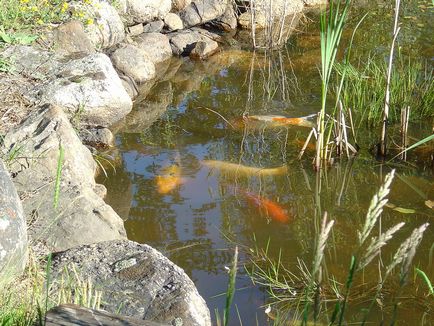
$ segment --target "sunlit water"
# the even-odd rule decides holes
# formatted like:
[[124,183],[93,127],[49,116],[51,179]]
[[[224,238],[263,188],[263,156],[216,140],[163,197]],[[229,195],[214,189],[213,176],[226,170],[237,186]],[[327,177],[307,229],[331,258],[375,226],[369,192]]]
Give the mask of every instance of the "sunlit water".
[[[351,255],[356,248],[357,230],[361,229],[371,199],[392,167],[397,170],[389,202],[399,207],[415,210],[413,214],[404,214],[386,207],[381,219],[382,230],[402,221],[407,223],[381,253],[381,263],[387,265],[399,245],[415,228],[426,222],[434,223],[434,214],[424,203],[428,199],[434,200],[433,172],[428,149],[410,154],[408,164],[395,163],[382,165],[373,157],[371,149],[378,139],[379,129],[365,130],[363,124],[357,137],[361,150],[357,158],[339,160],[319,175],[312,168],[313,152],[310,145],[301,161],[297,156],[310,130],[304,127],[239,129],[235,122],[244,114],[268,115],[274,114],[296,117],[317,113],[320,103],[320,80],[317,66],[320,62],[319,41],[316,23],[311,23],[300,33],[293,36],[283,50],[267,54],[231,49],[215,55],[206,61],[173,60],[162,81],[142,88],[144,100],[137,99],[135,108],[124,125],[117,128],[116,149],[112,154],[120,159],[115,171],[108,167],[108,178],[100,177],[108,189],[107,201],[124,219],[129,239],[156,247],[187,272],[206,301],[214,318],[214,308],[223,311],[228,280],[227,266],[231,265],[235,246],[239,245],[240,255],[236,291],[234,300],[244,325],[265,325],[270,322],[264,311],[270,300],[265,287],[253,285],[245,271],[252,268],[252,252],[268,249],[269,256],[277,261],[281,249],[281,262],[290,271],[299,275],[297,257],[311,266],[317,231],[324,212],[336,222],[325,255],[324,278],[334,276],[341,285],[345,282]],[[374,9],[355,39],[355,56],[375,52],[386,55],[390,37],[391,17]],[[400,296],[401,303],[398,314],[399,323],[419,324],[422,319],[434,324],[432,299],[426,299],[427,288],[419,279],[414,283],[412,270],[408,285]],[[419,14],[421,21],[405,25],[401,45],[430,61],[434,55],[426,30],[432,23],[432,16],[418,6],[429,2],[415,1],[413,6],[406,8],[410,16]],[[226,173],[203,164],[203,160],[217,160],[264,168],[287,166],[287,174],[262,176]],[[434,281],[433,248],[434,234],[430,225],[413,262]],[[368,306],[361,288],[357,288],[346,317],[348,322],[361,321],[361,308]],[[255,204],[257,195],[272,201],[287,213],[288,221],[283,223]],[[159,189],[158,179],[174,166],[179,177],[178,183],[169,191]],[[372,290],[378,280],[378,259],[363,273],[364,291]],[[410,136],[419,139],[430,133],[431,124],[425,122],[410,125]],[[371,314],[371,321],[390,318],[391,304],[385,297],[383,312],[377,306]],[[396,272],[384,292],[388,295],[397,291],[398,276]],[[237,313],[233,306],[230,325],[239,325]],[[356,23],[360,15],[352,15],[351,21]],[[398,136],[398,125],[390,130]]]

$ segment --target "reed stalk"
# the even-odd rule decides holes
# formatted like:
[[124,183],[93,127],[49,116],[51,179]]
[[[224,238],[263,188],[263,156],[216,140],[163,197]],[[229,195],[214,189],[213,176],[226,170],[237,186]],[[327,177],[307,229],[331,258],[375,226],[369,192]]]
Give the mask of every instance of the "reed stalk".
[[386,89],[384,108],[383,115],[382,128],[380,144],[380,153],[379,153],[382,157],[386,157],[387,148],[387,144],[386,140],[387,136],[387,128],[389,117],[390,94],[390,90],[392,67],[393,63],[394,51],[396,39],[400,30],[400,27],[398,27],[399,10],[400,4],[400,0],[395,0],[395,15],[393,33],[393,37],[389,57],[389,61],[387,74]]

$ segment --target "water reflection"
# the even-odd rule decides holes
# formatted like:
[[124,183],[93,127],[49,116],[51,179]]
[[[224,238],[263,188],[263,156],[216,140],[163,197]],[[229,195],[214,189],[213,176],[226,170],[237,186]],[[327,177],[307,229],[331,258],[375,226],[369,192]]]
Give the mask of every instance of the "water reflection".
[[[362,149],[357,158],[340,161],[317,174],[311,168],[312,148],[308,148],[302,161],[296,158],[309,132],[307,128],[293,126],[278,128],[258,128],[235,130],[227,123],[246,114],[277,114],[293,117],[309,115],[317,111],[319,104],[319,79],[316,65],[319,61],[318,37],[309,31],[306,37],[294,36],[284,50],[272,53],[253,53],[240,49],[222,51],[202,63],[179,59],[168,65],[160,81],[143,87],[143,95],[137,99],[135,109],[118,130],[117,143],[123,162],[105,182],[109,194],[108,201],[126,220],[125,225],[130,239],[157,247],[189,274],[212,309],[224,307],[224,297],[217,295],[225,291],[227,284],[226,266],[231,263],[235,243],[243,248],[239,259],[248,266],[251,250],[267,248],[270,256],[276,258],[281,254],[281,262],[290,270],[297,271],[297,256],[310,265],[321,220],[325,211],[336,221],[326,254],[325,277],[334,276],[344,282],[358,230],[362,226],[370,200],[391,167],[377,165],[368,149],[376,137],[375,131],[363,131],[360,143]],[[392,187],[390,202],[397,206],[413,209],[415,213],[406,215],[389,208],[384,209],[380,227],[385,230],[401,220],[407,224],[382,252],[382,260],[388,262],[399,244],[418,226],[433,219],[433,211],[425,205],[425,200],[434,198],[433,171],[428,161],[421,165],[416,154],[409,153],[409,160],[415,167],[397,166],[397,176]],[[234,295],[245,325],[267,325],[267,319],[261,306],[267,303],[266,288],[253,286],[240,267],[237,287],[243,288]],[[200,163],[205,160],[217,160],[257,167],[273,167],[285,165],[289,171],[285,175],[250,176],[234,173],[224,173]],[[427,308],[418,288],[407,288],[406,296],[417,299],[405,302],[400,322],[419,320]],[[273,220],[259,207],[250,203],[245,193],[251,193],[273,201],[285,210],[290,217],[286,224]],[[183,182],[166,193],[159,193],[156,178],[168,167],[178,164]],[[428,259],[434,236],[429,229],[415,258],[415,264],[429,275],[434,275],[434,264]],[[376,268],[365,271],[363,283],[369,289],[379,277]],[[416,128],[410,128],[411,137],[419,138],[432,127],[422,123]],[[373,36],[371,31],[364,31],[356,40],[360,45],[365,37],[383,38],[385,33]],[[352,318],[356,322],[362,303],[353,307]],[[355,49],[361,52],[373,49],[364,43]]]

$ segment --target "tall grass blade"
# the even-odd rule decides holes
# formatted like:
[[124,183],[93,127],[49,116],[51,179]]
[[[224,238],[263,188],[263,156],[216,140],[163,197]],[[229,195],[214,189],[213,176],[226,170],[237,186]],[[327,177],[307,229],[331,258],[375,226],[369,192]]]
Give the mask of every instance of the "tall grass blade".
[[346,287],[345,292],[343,303],[342,303],[339,316],[338,325],[342,325],[343,320],[348,299],[351,287],[353,282],[354,276],[356,270],[357,262],[356,257],[353,255],[351,258],[350,266],[348,275],[346,283]]
[[236,246],[233,260],[232,267],[229,273],[229,280],[226,299],[226,303],[224,311],[223,321],[223,325],[226,326],[228,325],[230,312],[230,308],[232,304],[235,291],[235,286],[237,270],[238,258],[238,246]]

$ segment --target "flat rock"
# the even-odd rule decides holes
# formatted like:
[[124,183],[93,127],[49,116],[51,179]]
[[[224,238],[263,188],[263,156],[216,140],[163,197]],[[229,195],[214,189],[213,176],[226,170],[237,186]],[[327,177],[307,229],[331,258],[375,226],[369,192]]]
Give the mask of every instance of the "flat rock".
[[175,55],[189,55],[190,53],[198,42],[203,42],[207,44],[207,48],[213,49],[214,50],[218,47],[218,43],[210,37],[210,35],[207,31],[196,28],[197,29],[184,30],[173,33],[170,36],[170,42],[172,50]]
[[114,146],[114,137],[110,129],[102,127],[96,128],[81,129],[79,133],[79,137],[84,144],[97,148],[106,148]]
[[26,221],[21,202],[14,185],[11,179],[8,170],[0,158],[0,281],[21,273],[24,269],[27,261],[27,244],[28,242]]
[[144,26],[141,22],[140,24],[132,25],[134,26],[127,27],[127,31],[130,36],[136,36],[141,34],[145,32],[144,30]]
[[173,13],[168,13],[164,19],[164,21],[165,25],[168,31],[173,31],[183,29],[183,23],[181,19],[177,14]]
[[53,280],[60,280],[63,270],[75,268],[83,279],[89,279],[93,285],[102,292],[102,308],[109,312],[144,320],[166,323],[174,323],[191,326],[200,325],[211,325],[210,314],[204,300],[198,293],[193,283],[181,268],[172,263],[158,251],[149,246],[126,240],[118,240],[77,247],[54,255],[52,262],[52,274]]
[[145,51],[150,60],[155,64],[170,59],[172,56],[172,49],[169,42],[169,38],[165,35],[160,33],[144,33],[135,39],[139,48]]
[[125,36],[125,30],[124,25],[120,16],[116,9],[107,1],[101,0],[93,0],[91,1],[73,1],[69,4],[73,10],[79,12],[84,12],[87,18],[94,20],[91,23],[86,25],[85,31],[93,45],[97,48],[107,48],[117,44],[124,40]]
[[72,304],[64,304],[59,306],[51,308],[46,314],[45,325],[48,326],[73,326],[77,325],[98,326],[104,325],[105,326],[169,326],[169,324],[164,324],[148,321],[141,320],[110,313],[104,311],[91,309]]
[[225,31],[231,31],[236,29],[238,24],[237,17],[234,6],[233,2],[229,2],[226,7],[226,9],[222,16],[219,17],[213,21],[212,20],[213,25],[214,25]]
[[119,70],[124,74],[131,77],[135,82],[140,83],[150,80],[155,77],[156,73],[155,66],[149,57],[146,51],[136,46],[130,44],[126,44],[126,45],[118,49],[111,55],[111,59],[115,67]]
[[304,4],[307,6],[315,6],[326,5],[328,2],[328,0],[303,0]]
[[195,0],[178,13],[179,14],[186,28],[192,27],[198,25],[200,25],[213,20],[223,15],[226,10],[229,0]]
[[94,46],[90,40],[85,32],[83,25],[80,21],[73,20],[60,25],[54,32],[54,47],[55,51],[63,54],[70,55],[74,55],[78,53],[87,55],[95,52]]
[[128,24],[141,23],[147,23],[157,19],[162,19],[170,12],[172,4],[170,0],[127,0],[127,12],[125,16]]
[[161,20],[157,20],[144,25],[143,33],[159,33],[163,30],[164,26],[164,22]]
[[[31,114],[24,122],[5,136],[4,147],[8,150],[15,148],[20,148],[20,156],[10,164],[10,170],[13,176],[13,180],[22,201],[27,220],[29,236],[35,241],[41,241],[52,251],[65,250],[74,246],[108,240],[125,238],[125,232],[122,219],[101,199],[95,191],[96,186],[94,178],[96,170],[96,164],[89,150],[83,145],[62,109],[54,106],[46,105]],[[62,162],[57,195],[55,191],[55,187],[60,151],[61,147],[64,153]],[[55,199],[57,197],[57,208],[55,208]]]
[[100,53],[96,53],[77,60],[72,60],[62,65],[48,77],[46,82],[38,85],[35,91],[36,92],[41,104],[46,103],[54,104],[62,108],[72,116],[79,116],[80,121],[89,125],[93,125],[107,127],[126,116],[131,111],[132,105],[131,99],[125,90],[119,77],[114,69],[110,60],[105,54]]
[[31,46],[19,45],[7,47],[9,48],[2,52],[2,57],[13,62],[15,72],[22,74],[27,77],[30,77],[34,80],[42,80],[46,79],[47,75],[53,74],[58,69],[61,64],[60,61],[62,57],[61,55],[42,50]]
[[217,42],[208,42],[200,41],[195,43],[191,52],[190,53],[190,58],[195,59],[204,59],[211,55],[212,54],[217,50],[218,46]]

